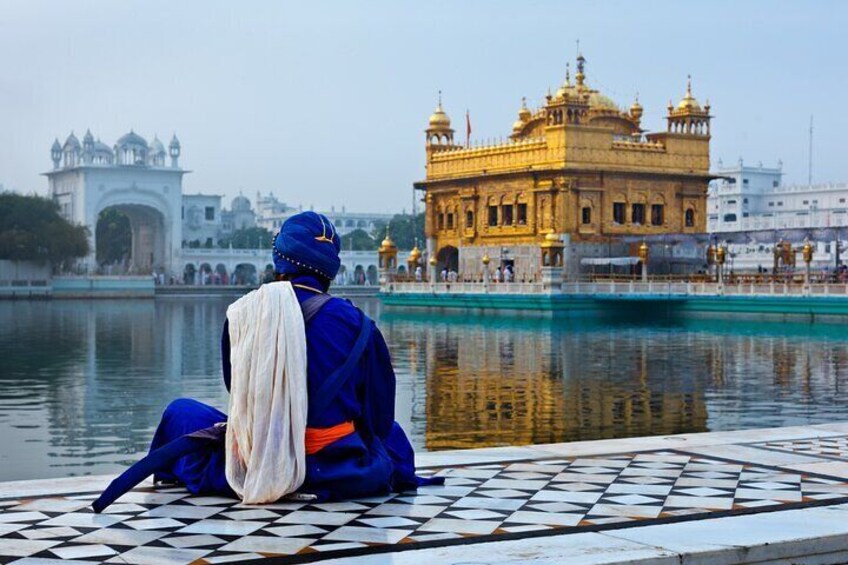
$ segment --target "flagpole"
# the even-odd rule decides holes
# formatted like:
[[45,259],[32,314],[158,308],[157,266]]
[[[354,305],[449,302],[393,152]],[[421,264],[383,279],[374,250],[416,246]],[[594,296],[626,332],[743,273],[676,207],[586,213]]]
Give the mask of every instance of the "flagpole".
[[470,148],[470,134],[471,132],[470,113],[468,109],[466,111],[466,148]]

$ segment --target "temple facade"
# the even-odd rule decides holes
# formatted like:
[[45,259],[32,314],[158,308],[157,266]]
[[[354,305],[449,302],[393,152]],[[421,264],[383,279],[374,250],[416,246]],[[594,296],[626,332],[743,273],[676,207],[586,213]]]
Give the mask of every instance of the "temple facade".
[[426,178],[414,184],[425,195],[427,248],[432,270],[446,269],[474,275],[481,270],[481,260],[488,255],[494,264],[509,265],[520,278],[533,278],[541,263],[541,244],[555,236],[566,245],[566,262],[574,257],[573,244],[580,244],[592,256],[594,247],[605,248],[618,236],[693,233],[705,232],[707,191],[709,180],[710,104],[700,105],[692,94],[691,79],[679,104],[668,103],[665,131],[647,133],[642,126],[643,108],[636,99],[626,112],[588,83],[584,57],[579,54],[573,83],[567,71],[565,83],[553,94],[549,92],[542,107],[531,109],[523,102],[507,141],[489,145],[461,145],[455,141],[450,119],[439,103],[426,128]]

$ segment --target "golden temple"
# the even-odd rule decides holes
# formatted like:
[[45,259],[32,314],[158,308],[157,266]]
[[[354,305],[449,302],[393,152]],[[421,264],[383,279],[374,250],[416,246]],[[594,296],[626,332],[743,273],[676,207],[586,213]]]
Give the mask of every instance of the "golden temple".
[[706,196],[709,179],[710,105],[701,106],[692,94],[691,79],[678,105],[668,104],[666,131],[647,133],[642,127],[643,108],[636,99],[626,112],[587,82],[584,56],[579,55],[574,83],[567,72],[564,84],[553,95],[549,92],[542,107],[530,110],[523,101],[507,141],[490,145],[472,146],[456,143],[450,119],[439,102],[426,130],[426,178],[413,186],[425,192],[427,249],[433,266],[468,273],[478,272],[483,255],[507,259],[517,273],[535,274],[541,262],[540,246],[551,233],[566,243],[603,243],[616,236],[704,232],[706,223]]

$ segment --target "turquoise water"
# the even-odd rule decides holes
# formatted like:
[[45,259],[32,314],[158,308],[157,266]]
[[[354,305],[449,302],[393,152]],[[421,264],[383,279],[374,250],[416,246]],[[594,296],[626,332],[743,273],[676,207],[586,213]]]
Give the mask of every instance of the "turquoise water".
[[[817,423],[848,419],[848,338],[843,326],[718,320],[654,319],[651,311],[603,318],[591,315],[561,319],[384,312],[376,299],[363,299],[359,304],[378,321],[390,347],[398,378],[397,416],[419,450],[431,450]],[[221,382],[218,344],[228,298],[178,298],[157,300],[0,302],[0,480],[115,472],[144,453],[164,405],[176,397],[189,396],[226,410],[227,395]]]

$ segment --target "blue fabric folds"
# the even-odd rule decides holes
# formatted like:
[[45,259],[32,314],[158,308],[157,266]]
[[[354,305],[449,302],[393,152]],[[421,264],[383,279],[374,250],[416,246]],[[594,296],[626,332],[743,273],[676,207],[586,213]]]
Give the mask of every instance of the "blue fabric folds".
[[[317,495],[320,500],[336,500],[374,496],[393,491],[411,490],[425,484],[442,483],[442,478],[426,479],[415,476],[414,451],[404,431],[394,420],[395,378],[385,341],[374,323],[348,301],[332,297],[306,325],[308,391],[311,400],[306,422],[309,427],[325,428],[353,420],[356,431],[307,457],[306,481],[300,491]],[[222,441],[193,442],[187,453],[155,469],[155,480],[183,483],[191,493],[235,496],[225,479],[224,448]],[[179,398],[167,407],[152,442],[151,453],[169,452],[172,443],[180,444],[181,438],[227,420],[223,412],[195,400]],[[357,342],[365,339],[365,344],[346,377],[330,387],[328,381],[351,357]],[[229,341],[226,329],[222,338],[222,354],[225,383],[229,390]],[[296,286],[295,291],[301,304],[315,294]],[[308,287],[318,282],[310,277],[301,277],[294,280]],[[321,399],[322,391],[335,391],[316,406],[311,399]]]

